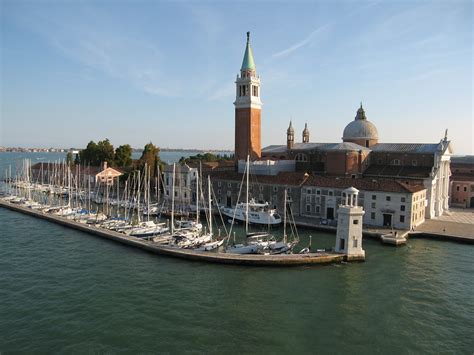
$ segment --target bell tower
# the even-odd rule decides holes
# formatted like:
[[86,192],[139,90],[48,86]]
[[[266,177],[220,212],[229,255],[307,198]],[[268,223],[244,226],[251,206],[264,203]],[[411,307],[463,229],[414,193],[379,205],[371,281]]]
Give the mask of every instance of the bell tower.
[[289,126],[287,130],[287,149],[289,150],[293,149],[294,145],[294,129],[292,125],[292,121],[290,120]]
[[250,45],[250,32],[247,32],[247,42],[241,69],[235,82],[236,86],[235,115],[235,156],[236,160],[246,160],[248,154],[251,160],[258,160],[261,156],[261,109],[262,103],[260,99],[260,79],[257,75],[252,49]]

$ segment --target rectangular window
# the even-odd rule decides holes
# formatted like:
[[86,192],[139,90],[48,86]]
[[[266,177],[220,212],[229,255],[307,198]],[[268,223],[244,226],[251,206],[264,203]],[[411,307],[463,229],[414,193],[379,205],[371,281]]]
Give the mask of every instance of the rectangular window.
[[406,201],[405,197],[401,197],[401,202],[406,202]]
[[354,219],[353,222],[354,225],[358,225],[359,224],[359,220],[358,219]]
[[459,185],[456,187],[456,191],[460,191],[460,187]]
[[401,205],[400,207],[400,211],[405,211],[405,205]]
[[332,190],[331,190],[328,192],[329,196],[333,196],[333,194],[334,194]]
[[357,248],[358,246],[358,241],[355,237],[353,240],[353,248]]
[[320,206],[316,206],[316,213],[320,213]]
[[386,196],[386,201],[391,201],[391,196]]
[[405,216],[404,215],[400,215],[400,222],[403,223],[405,222]]
[[467,191],[467,187],[465,185],[464,189],[465,193]]
[[372,200],[376,200],[377,196],[376,195],[372,195]]
[[306,212],[310,213],[311,211],[311,206],[312,205],[308,204],[306,206]]
[[306,203],[310,203],[311,201],[311,196],[307,195],[306,198]]
[[371,205],[371,206],[374,210],[376,208],[376,204],[374,201]]
[[[316,190],[316,194],[319,195],[321,194],[321,192],[318,188],[318,190]],[[473,186],[474,188],[474,185]]]
[[371,219],[374,220],[375,218],[375,212],[372,212],[371,215]]

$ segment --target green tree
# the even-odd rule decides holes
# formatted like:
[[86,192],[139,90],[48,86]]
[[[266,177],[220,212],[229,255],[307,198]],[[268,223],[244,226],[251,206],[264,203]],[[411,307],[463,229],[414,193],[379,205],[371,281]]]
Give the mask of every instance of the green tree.
[[130,145],[129,144],[125,144],[120,146],[116,148],[115,153],[115,162],[116,166],[121,167],[128,167],[132,165],[132,149]]
[[115,155],[115,151],[113,146],[108,139],[104,139],[106,140],[99,141],[97,144],[97,159],[99,164],[103,162],[107,162],[111,166],[114,162]]
[[66,163],[70,165],[73,163],[73,156],[72,152],[69,151],[66,156]]
[[146,164],[152,176],[156,176],[157,170],[157,165],[160,165],[160,172],[162,167],[162,163],[159,155],[160,149],[150,142],[151,143],[146,144],[139,160],[139,168],[144,170]]
[[97,144],[93,141],[90,141],[85,149],[81,150],[79,154],[79,159],[82,165],[83,164],[88,165],[95,166],[99,165],[98,158],[98,148]]

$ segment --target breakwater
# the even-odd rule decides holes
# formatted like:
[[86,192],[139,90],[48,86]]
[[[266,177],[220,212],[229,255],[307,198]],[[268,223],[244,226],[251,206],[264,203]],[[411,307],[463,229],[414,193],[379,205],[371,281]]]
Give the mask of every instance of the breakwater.
[[266,255],[244,255],[216,252],[204,252],[177,248],[166,246],[158,245],[152,242],[132,237],[113,231],[81,223],[61,217],[45,213],[8,202],[4,201],[0,201],[0,206],[15,211],[39,218],[103,238],[147,251],[155,254],[196,261],[224,264],[244,265],[253,266],[295,266],[336,263],[344,261],[362,261],[363,259],[355,257],[349,257],[345,254],[324,252],[320,253],[296,254]]

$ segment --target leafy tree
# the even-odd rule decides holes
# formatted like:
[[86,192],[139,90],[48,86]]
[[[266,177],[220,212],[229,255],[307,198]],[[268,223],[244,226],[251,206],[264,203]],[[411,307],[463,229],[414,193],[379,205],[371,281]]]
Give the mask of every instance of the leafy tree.
[[130,145],[129,144],[125,144],[118,147],[115,151],[115,163],[117,167],[128,167],[132,165],[132,149]]
[[100,141],[96,144],[94,141],[90,141],[85,149],[81,150],[79,154],[79,160],[81,164],[87,164],[93,166],[99,166],[101,163],[106,161],[109,164],[113,164],[115,155],[114,147],[107,138],[106,140]]
[[66,163],[70,165],[73,163],[73,156],[72,152],[69,151],[66,156]]
[[162,169],[162,163],[159,155],[160,149],[151,142],[146,144],[139,160],[139,168],[144,170],[146,164],[151,174],[151,175],[155,176],[157,171],[157,165],[160,165],[160,172]]
[[94,166],[99,165],[98,160],[98,148],[97,144],[93,141],[90,141],[85,149],[81,150],[79,154],[79,159],[81,163],[82,164],[86,164]]
[[233,160],[233,156],[221,155],[217,154],[217,155],[210,153],[203,153],[205,154],[198,153],[197,155],[191,156],[187,158],[183,157],[180,158],[179,162],[182,163],[193,163],[202,161],[203,162],[219,162],[224,161]]
[[111,166],[114,162],[115,155],[115,151],[113,146],[108,139],[104,139],[106,140],[99,141],[97,144],[98,156],[97,154],[98,162],[99,164],[103,162],[107,162]]

